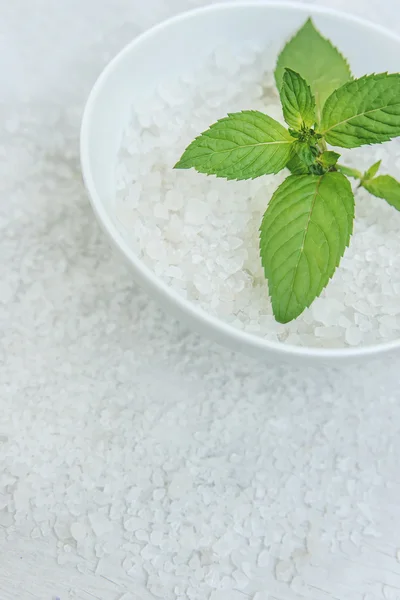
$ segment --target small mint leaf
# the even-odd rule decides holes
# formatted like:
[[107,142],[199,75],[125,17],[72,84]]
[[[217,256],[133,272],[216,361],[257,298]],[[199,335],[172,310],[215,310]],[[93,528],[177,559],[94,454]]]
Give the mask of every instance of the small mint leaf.
[[293,144],[293,149],[292,156],[290,160],[286,165],[292,174],[297,175],[306,174],[310,172],[310,166],[314,164],[318,151],[315,146],[310,146],[307,142],[303,142],[296,140]]
[[285,120],[288,125],[296,130],[300,130],[303,127],[310,128],[316,123],[316,116],[315,99],[307,82],[297,73],[290,69],[286,68],[284,73],[282,86],[280,94],[283,112]]
[[337,163],[337,167],[338,171],[345,175],[345,176],[350,177],[361,180],[363,176],[361,172],[359,170],[348,167],[344,165],[338,164]]
[[382,175],[373,179],[362,182],[362,186],[374,196],[384,199],[393,207],[400,211],[400,183],[394,178],[389,175]]
[[284,168],[291,156],[293,139],[282,125],[270,117],[258,111],[244,111],[239,113],[233,113],[218,121],[193,141],[185,151],[174,168],[181,169],[187,169],[193,167],[199,172],[229,179],[247,179],[254,178],[267,174],[276,173]]
[[278,322],[286,323],[298,317],[314,300],[328,283],[340,261],[349,242],[353,227],[354,211],[354,197],[349,182],[341,173],[330,172],[320,176],[314,175],[289,176],[273,195],[263,219],[260,229],[260,255],[268,282],[274,315]]
[[317,111],[319,115],[326,100],[334,90],[342,85],[351,78],[351,72],[348,63],[328,39],[324,38],[315,27],[311,19],[310,18],[284,47],[278,58],[275,74],[276,83],[279,91],[281,90],[285,68],[292,69],[301,75],[311,87],[316,100]]
[[318,149],[314,146],[310,146],[307,142],[296,141],[293,145],[293,150],[300,159],[302,163],[303,163],[308,167],[315,162],[315,159],[318,153]]
[[341,155],[333,151],[325,151],[319,156],[318,161],[325,169],[328,169],[336,165],[337,162]]
[[298,175],[307,174],[309,170],[307,165],[302,161],[298,154],[295,153],[289,161],[286,166],[293,175]]
[[382,161],[380,159],[379,161],[373,164],[365,173],[363,177],[363,180],[369,180],[375,177],[380,167]]
[[363,77],[347,83],[335,91],[327,100],[323,110],[319,131],[330,145],[348,148],[354,148],[367,144],[382,143],[400,135],[400,74],[393,74],[381,73]]

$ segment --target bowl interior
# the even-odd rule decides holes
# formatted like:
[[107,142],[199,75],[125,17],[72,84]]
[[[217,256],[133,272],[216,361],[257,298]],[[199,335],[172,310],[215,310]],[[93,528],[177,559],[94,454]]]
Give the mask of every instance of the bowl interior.
[[[349,60],[353,73],[357,76],[367,73],[400,70],[400,39],[378,27],[328,10],[294,4],[247,4],[216,5],[182,15],[158,26],[135,40],[116,57],[103,73],[94,87],[85,112],[82,130],[82,162],[84,174],[94,207],[102,223],[115,240],[116,231],[123,237],[122,227],[118,223],[113,210],[115,195],[115,167],[124,129],[129,121],[133,102],[139,110],[147,98],[161,82],[171,76],[189,74],[206,59],[214,48],[225,44],[234,49],[249,41],[268,46],[272,67],[283,44],[304,21],[307,16],[312,16],[316,24],[340,49]],[[281,350],[298,355],[304,354],[315,357],[326,355],[361,355],[363,349],[352,349],[340,351],[330,351],[290,347]],[[253,345],[258,353],[261,348],[274,350],[274,344],[261,339],[250,342],[256,336],[229,332],[234,328],[222,326],[226,333],[241,338],[241,346]],[[369,353],[392,348],[397,342],[369,348]],[[142,282],[146,284],[145,267],[142,267]],[[131,264],[134,259],[129,255]]]

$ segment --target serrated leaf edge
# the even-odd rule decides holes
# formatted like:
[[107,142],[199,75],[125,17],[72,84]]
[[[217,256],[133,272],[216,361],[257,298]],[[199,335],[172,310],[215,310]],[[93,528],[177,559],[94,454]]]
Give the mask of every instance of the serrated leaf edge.
[[[353,197],[353,209],[351,214],[348,213],[342,199],[340,200],[344,206],[344,209],[348,217],[352,221],[349,223],[348,238],[344,248],[349,248],[351,237],[353,232],[354,226],[355,209],[354,196],[350,183],[345,175],[341,174],[346,180],[349,183],[351,192]],[[326,174],[319,176],[319,181],[315,193],[307,224],[307,228],[305,230],[303,239],[302,248],[304,248],[304,244],[311,218],[311,217],[320,186],[323,178]],[[316,298],[313,298],[309,303],[305,305],[302,311],[295,317],[290,319],[280,320],[278,318],[274,311],[274,316],[277,321],[283,324],[285,324],[294,320],[308,308],[309,308]],[[328,278],[320,293],[326,288],[334,275],[344,253],[338,256],[335,262],[336,266],[332,274]],[[267,268],[264,262],[262,254],[261,257],[261,262],[268,284],[269,296],[273,307],[270,284],[267,274]],[[266,212],[265,211],[259,230],[261,239],[262,226]],[[286,313],[293,292],[291,290],[285,313]],[[290,177],[295,177],[304,178],[310,175],[293,175]],[[298,268],[301,256],[300,254],[296,269]],[[320,280],[324,277],[321,273]],[[279,189],[278,187],[274,193]],[[261,241],[260,243],[260,250],[261,248]]]
[[[345,56],[341,52],[332,42],[328,37],[325,37],[315,25],[311,15],[305,22],[292,36],[285,44],[279,53],[277,58],[276,65],[277,66],[281,55],[289,44],[293,41],[303,28],[309,23],[310,23],[317,33],[327,42],[332,46],[343,60],[347,67],[349,74],[350,78],[349,82],[353,80],[353,77],[349,62]],[[274,76],[276,85],[279,92],[280,92],[280,87],[277,81],[276,74],[276,67],[275,69]]]

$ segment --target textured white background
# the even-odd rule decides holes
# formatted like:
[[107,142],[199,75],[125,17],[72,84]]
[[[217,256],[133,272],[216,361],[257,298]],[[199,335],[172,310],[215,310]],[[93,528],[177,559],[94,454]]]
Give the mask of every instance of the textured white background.
[[[264,600],[400,600],[400,399],[398,366],[394,363],[352,368],[345,371],[304,372],[285,366],[264,365],[232,354],[188,332],[159,309],[133,283],[129,272],[111,251],[93,216],[79,178],[78,131],[82,105],[97,75],[112,56],[142,30],[172,14],[205,3],[201,0],[0,0],[0,367],[0,492],[20,490],[38,463],[42,474],[36,470],[32,480],[40,487],[47,478],[53,487],[61,475],[47,457],[64,457],[75,448],[83,448],[75,463],[85,465],[100,438],[121,451],[120,474],[129,484],[135,481],[135,470],[128,468],[130,445],[150,464],[153,449],[180,457],[179,466],[196,478],[202,468],[219,491],[209,517],[224,519],[224,494],[245,495],[257,479],[265,496],[257,508],[265,506],[274,542],[269,563],[263,570]],[[0,502],[0,600],[52,599],[153,600],[150,594],[110,559],[96,574],[93,563],[62,560],[50,523],[42,519],[40,529],[24,521],[13,523]],[[348,0],[326,0],[322,4],[363,15],[400,32],[399,0]],[[113,420],[125,411],[133,426],[124,430],[124,453]],[[280,546],[292,535],[295,553],[282,563]],[[119,455],[103,467],[112,479]],[[250,586],[242,600],[252,599],[256,588]],[[293,533],[294,523],[302,523],[302,533]]]

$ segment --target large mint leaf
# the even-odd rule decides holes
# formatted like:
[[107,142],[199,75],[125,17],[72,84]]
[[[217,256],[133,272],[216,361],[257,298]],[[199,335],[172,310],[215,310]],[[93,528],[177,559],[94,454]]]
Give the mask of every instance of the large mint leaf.
[[389,74],[384,73],[366,76],[348,83],[337,90],[328,98],[324,107],[321,120],[320,131],[328,143],[334,146],[349,148],[358,147],[365,144],[381,143],[400,135],[400,74]]
[[186,169],[193,167],[201,173],[211,174],[229,179],[247,179],[254,178],[267,174],[276,173],[285,167],[291,155],[293,139],[284,127],[273,119],[258,111],[244,111],[239,113],[233,113],[218,121],[193,141],[185,151],[175,168]]
[[273,195],[263,219],[260,229],[260,251],[262,263],[268,280],[274,315],[277,321],[284,323],[291,321],[301,314],[321,292],[332,276],[349,242],[353,227],[354,211],[354,199],[350,184],[344,175],[337,172],[331,172],[321,176],[313,175],[289,176]]
[[363,181],[362,186],[375,196],[386,200],[387,202],[398,210],[400,210],[400,183],[395,179],[389,175],[382,175],[368,181]]
[[300,74],[309,84],[316,99],[317,111],[319,115],[326,100],[334,90],[342,85],[352,77],[348,63],[330,41],[323,37],[315,27],[310,18],[304,25],[286,45],[279,56],[275,72],[275,77],[278,89],[281,90],[285,69],[290,68]]
[[310,128],[316,123],[316,116],[315,99],[307,82],[297,73],[290,69],[285,69],[281,91],[280,93],[284,117],[289,126],[299,131],[304,126]]

